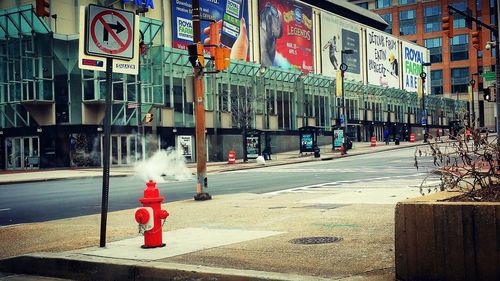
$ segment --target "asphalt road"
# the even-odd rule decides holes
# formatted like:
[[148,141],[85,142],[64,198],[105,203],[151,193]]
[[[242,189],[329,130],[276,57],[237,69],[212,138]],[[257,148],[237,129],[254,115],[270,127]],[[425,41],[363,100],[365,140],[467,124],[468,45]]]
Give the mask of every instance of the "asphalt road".
[[[417,171],[413,166],[413,158],[414,148],[409,148],[371,154],[361,155],[326,161],[315,161],[311,162],[253,169],[209,174],[208,179],[209,193],[213,196],[224,194],[244,192],[255,193],[264,193],[319,184],[336,182],[340,185],[352,181],[368,181],[385,177],[390,178],[415,177],[415,181],[422,181],[422,169]],[[101,213],[101,200],[102,178],[83,179],[65,180],[6,185],[0,186],[0,226],[32,222],[36,222]],[[114,211],[139,207],[138,198],[142,197],[145,186],[145,182],[138,177],[110,177],[109,211]],[[174,181],[157,184],[162,196],[166,196],[168,201],[183,200],[193,198],[196,184],[194,178],[186,181]]]

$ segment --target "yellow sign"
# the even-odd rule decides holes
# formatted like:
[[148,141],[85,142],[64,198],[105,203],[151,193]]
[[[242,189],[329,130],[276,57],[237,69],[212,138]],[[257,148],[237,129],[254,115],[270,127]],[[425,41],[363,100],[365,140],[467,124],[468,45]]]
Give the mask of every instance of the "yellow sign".
[[336,75],[336,95],[337,97],[341,97],[342,95],[342,75],[340,70],[337,70]]

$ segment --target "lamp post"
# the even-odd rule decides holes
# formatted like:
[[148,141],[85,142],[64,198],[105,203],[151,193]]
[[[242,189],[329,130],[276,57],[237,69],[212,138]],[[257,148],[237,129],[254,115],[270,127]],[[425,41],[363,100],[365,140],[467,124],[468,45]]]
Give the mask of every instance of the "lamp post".
[[353,54],[355,50],[349,49],[344,49],[346,50],[341,50],[341,62],[340,66],[342,83],[342,102],[341,100],[342,115],[340,116],[341,120],[341,127],[346,127],[347,129],[347,119],[345,107],[345,102],[344,79],[344,75],[348,68],[348,65],[344,63],[344,54]]
[[429,66],[432,64],[430,63],[422,63],[422,67],[420,75],[421,81],[422,79],[422,88],[421,86],[422,94],[422,124],[424,127],[424,142],[427,142],[428,132],[428,123],[426,111],[425,106],[425,82],[427,74],[424,70],[424,66]]
[[469,82],[469,84],[471,87],[470,93],[471,105],[471,109],[470,113],[471,119],[470,126],[475,129],[476,123],[475,107],[474,102],[474,87],[476,83],[476,81],[473,76],[477,76],[479,78],[480,73],[474,73],[470,76],[472,76],[472,78]]

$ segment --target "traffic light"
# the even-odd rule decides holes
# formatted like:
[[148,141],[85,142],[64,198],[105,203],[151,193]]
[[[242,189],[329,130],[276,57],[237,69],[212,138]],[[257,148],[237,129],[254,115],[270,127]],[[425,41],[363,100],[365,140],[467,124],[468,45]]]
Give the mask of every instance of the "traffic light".
[[488,102],[492,100],[491,92],[490,88],[485,88],[487,89],[484,89],[483,93],[483,97],[484,101],[488,101]]
[[51,0],[36,0],[36,7],[35,12],[37,16],[42,17],[49,17],[50,15],[50,5],[49,1]]
[[226,70],[229,67],[230,63],[230,55],[231,49],[222,47],[216,47],[215,50],[215,70],[220,71]]
[[442,17],[442,27],[443,35],[450,37],[448,38],[453,38],[454,34],[453,25],[453,16],[444,16],[446,17]]
[[189,60],[191,63],[193,67],[198,67],[203,68],[205,64],[204,63],[204,56],[203,45],[198,43],[196,44],[188,45],[188,50]]
[[471,35],[472,39],[471,40],[473,47],[478,50],[481,50],[482,40],[481,32],[479,31],[474,31],[476,32],[472,32]]
[[220,44],[220,38],[219,34],[220,30],[220,25],[216,22],[211,22],[210,25],[210,43],[208,44],[213,45],[209,47],[211,56],[213,59],[216,55],[216,46],[217,48]]
[[152,121],[153,117],[154,116],[150,113],[146,113],[145,116],[145,123],[148,124]]

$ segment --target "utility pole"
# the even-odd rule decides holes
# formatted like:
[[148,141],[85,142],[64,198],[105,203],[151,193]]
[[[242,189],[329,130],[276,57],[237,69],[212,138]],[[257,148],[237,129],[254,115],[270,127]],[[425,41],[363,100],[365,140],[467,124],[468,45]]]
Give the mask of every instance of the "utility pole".
[[[201,63],[193,66],[194,74],[195,109],[196,145],[197,177],[196,193],[194,197],[195,200],[208,200],[212,197],[205,191],[208,187],[206,172],[206,161],[205,134],[205,113],[204,90],[204,81],[203,66]],[[195,44],[201,44],[201,21],[200,0],[192,0],[193,42]]]

